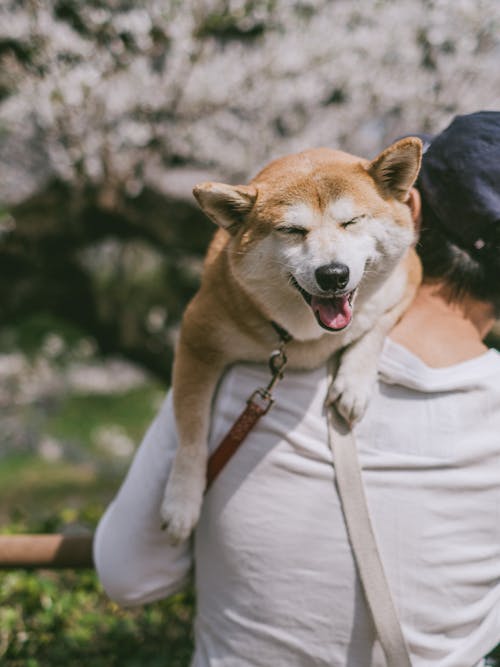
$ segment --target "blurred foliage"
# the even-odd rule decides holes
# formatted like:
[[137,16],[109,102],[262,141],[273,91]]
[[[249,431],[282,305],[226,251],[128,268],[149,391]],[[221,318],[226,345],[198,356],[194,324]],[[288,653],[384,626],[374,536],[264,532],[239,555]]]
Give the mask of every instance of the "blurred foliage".
[[79,446],[91,450],[96,450],[96,433],[102,425],[109,424],[119,426],[133,443],[138,443],[142,438],[145,429],[152,420],[163,397],[163,389],[155,384],[150,384],[117,394],[74,394],[63,399],[56,414],[49,417],[46,427],[46,433],[66,442],[76,442]]
[[17,343],[27,349],[46,324],[53,323],[73,338],[77,335],[91,337],[104,354],[120,355],[142,366],[163,380],[169,380],[172,357],[172,345],[183,308],[198,286],[201,260],[214,228],[195,207],[184,202],[172,200],[167,211],[163,199],[145,190],[136,198],[123,197],[108,209],[96,191],[87,190],[76,197],[74,192],[59,184],[13,210],[16,225],[0,238],[0,322],[4,331],[19,332]]
[[486,337],[485,342],[487,346],[500,350],[500,321],[497,322],[490,334]]
[[[270,30],[273,26],[272,13],[276,5],[275,0],[263,0],[251,1],[247,0],[237,8],[231,7],[229,2],[219,6],[216,11],[209,12],[201,20],[195,34],[199,38],[213,37],[224,43],[233,40],[242,41],[254,40],[263,35],[266,30]],[[259,15],[252,17],[252,13]]]
[[[0,517],[4,519],[9,512],[41,521],[47,512],[52,513],[64,507],[80,508],[96,502],[101,504],[109,502],[122,480],[136,445],[153,419],[164,396],[164,386],[148,381],[135,388],[115,393],[72,393],[53,398],[52,403],[45,399],[42,405],[26,404],[19,412],[18,417],[23,427],[22,444],[8,448],[8,441],[5,445],[0,467]],[[43,448],[49,443],[48,455]]]
[[[4,326],[0,327],[0,354],[7,354],[14,350],[19,350],[31,360],[35,359],[50,332],[57,332],[64,342],[66,349],[71,349],[81,341],[82,333],[80,329],[69,322],[60,319],[41,309],[40,312],[29,313],[17,325],[4,323]],[[68,359],[60,358],[61,363],[65,363]]]
[[[29,572],[12,570],[0,574],[1,605],[0,610],[0,664],[6,667],[65,667],[69,665],[80,667],[188,667],[192,652],[192,621],[195,597],[191,588],[166,600],[133,610],[123,610],[107,599],[92,571]],[[37,523],[15,520],[6,528],[12,532],[48,532],[61,529],[68,520],[76,520],[81,524],[94,525],[103,507],[91,506],[77,513],[73,510],[65,510]]]

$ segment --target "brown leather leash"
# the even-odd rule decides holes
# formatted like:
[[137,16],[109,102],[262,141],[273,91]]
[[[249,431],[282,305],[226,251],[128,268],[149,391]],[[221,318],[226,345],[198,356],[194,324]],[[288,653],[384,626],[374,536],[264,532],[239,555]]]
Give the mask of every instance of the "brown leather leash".
[[284,369],[287,363],[287,359],[284,348],[286,344],[292,340],[291,335],[275,323],[270,322],[280,337],[279,347],[271,353],[268,361],[271,374],[271,378],[267,386],[255,390],[247,401],[246,407],[234,423],[221,442],[210,456],[207,464],[206,491],[208,490],[215,479],[240,446],[246,437],[262,416],[266,414],[272,406],[274,402],[272,391],[276,385],[283,377]]

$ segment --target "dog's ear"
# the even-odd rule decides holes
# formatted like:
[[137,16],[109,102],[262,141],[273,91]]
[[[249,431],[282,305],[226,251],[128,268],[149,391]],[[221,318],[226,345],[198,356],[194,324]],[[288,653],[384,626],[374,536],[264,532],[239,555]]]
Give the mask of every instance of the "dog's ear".
[[233,233],[239,228],[245,216],[252,209],[257,197],[257,189],[253,186],[239,185],[235,186],[214,182],[205,182],[194,187],[193,193],[200,206],[207,216],[218,225]]
[[368,171],[381,191],[383,196],[389,195],[401,201],[406,201],[410,190],[418,175],[422,156],[422,141],[416,137],[407,137],[396,142],[387,148],[367,166]]

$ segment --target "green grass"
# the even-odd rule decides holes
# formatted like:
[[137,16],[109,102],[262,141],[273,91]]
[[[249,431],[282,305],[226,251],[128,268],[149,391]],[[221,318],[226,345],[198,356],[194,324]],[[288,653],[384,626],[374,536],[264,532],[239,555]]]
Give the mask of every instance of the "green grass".
[[103,598],[93,573],[83,574],[72,573],[62,574],[43,573],[31,574],[14,572],[0,576],[5,602],[0,611],[0,661],[6,667],[54,667],[71,665],[75,667],[187,667],[192,652],[191,627],[191,593],[182,594],[135,612],[121,610]]
[[46,432],[60,440],[78,443],[83,446],[92,448],[94,436],[97,429],[106,424],[119,425],[134,442],[138,443],[156,412],[164,393],[164,389],[159,385],[151,383],[124,393],[116,394],[78,394],[68,396],[59,406],[56,414],[49,418],[46,425]]
[[[192,622],[194,602],[192,589],[166,600],[133,610],[122,610],[105,596],[94,571],[33,571],[11,570],[0,573],[0,665],[7,667],[171,667],[188,667],[192,651]],[[41,414],[39,408],[23,408],[20,415],[24,423],[34,424],[43,436],[55,438],[63,445],[64,457],[55,461],[44,460],[33,450],[4,455],[0,462],[0,514],[3,533],[43,533],[58,532],[75,523],[93,529],[124,476],[129,463],[129,459],[114,460],[110,453],[101,451],[96,443],[96,432],[103,427],[116,427],[137,445],[157,411],[165,392],[164,388],[153,382],[139,388],[117,394],[82,394],[70,395],[49,406],[49,411]]]
[[67,462],[53,462],[45,461],[33,454],[26,453],[7,457],[0,467],[0,503],[4,509],[18,509],[22,507],[39,511],[42,503],[54,512],[54,503],[65,502],[73,495],[81,495],[82,499],[92,497],[100,486],[100,482],[105,483],[105,480],[100,480],[99,475],[95,467],[89,463],[75,464]]
[[27,408],[21,416],[26,423],[36,424],[41,436],[54,438],[62,444],[64,453],[60,460],[46,460],[33,451],[23,451],[5,456],[1,459],[0,472],[0,520],[4,525],[13,512],[34,519],[41,519],[66,507],[78,509],[90,503],[107,504],[117,490],[129,464],[130,457],[118,458],[96,446],[96,436],[100,428],[118,428],[134,446],[138,445],[157,411],[165,392],[164,388],[155,383],[149,383],[141,387],[119,394],[77,394],[68,396],[51,408],[50,413],[40,418],[39,409],[34,416]]
[[84,667],[187,667],[192,653],[192,636],[193,594],[191,589],[163,601],[134,610],[122,610],[104,595],[93,571],[46,572],[26,572],[13,570],[6,573],[0,573],[0,584],[2,603],[0,609],[0,664],[6,667]]

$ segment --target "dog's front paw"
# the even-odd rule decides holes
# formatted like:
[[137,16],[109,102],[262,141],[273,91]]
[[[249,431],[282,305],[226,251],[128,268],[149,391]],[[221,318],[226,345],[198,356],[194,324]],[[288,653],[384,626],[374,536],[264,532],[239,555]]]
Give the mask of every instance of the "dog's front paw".
[[374,382],[369,382],[365,380],[360,382],[354,378],[350,378],[341,373],[339,373],[329,388],[327,400],[328,405],[334,405],[339,413],[351,427],[362,418],[367,408],[373,389]]
[[179,485],[175,479],[169,480],[160,510],[162,522],[162,528],[165,530],[169,540],[173,544],[178,544],[188,539],[198,521],[201,509],[203,494],[203,486],[192,485],[190,489],[185,489],[183,484]]

